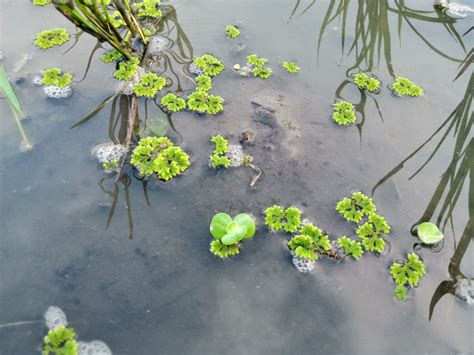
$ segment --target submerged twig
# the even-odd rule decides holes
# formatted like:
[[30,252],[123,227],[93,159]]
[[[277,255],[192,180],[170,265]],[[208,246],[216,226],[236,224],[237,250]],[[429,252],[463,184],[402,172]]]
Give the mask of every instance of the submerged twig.
[[128,155],[135,125],[136,120],[138,115],[138,100],[136,95],[132,95],[130,101],[130,107],[129,118],[126,137],[123,145],[127,151],[127,152],[122,159],[121,165],[116,177],[115,182],[117,182],[120,178],[122,170]]

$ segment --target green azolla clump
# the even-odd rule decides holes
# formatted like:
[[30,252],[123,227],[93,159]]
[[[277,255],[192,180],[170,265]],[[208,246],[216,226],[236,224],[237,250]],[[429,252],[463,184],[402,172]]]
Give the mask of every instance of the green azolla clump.
[[157,75],[154,73],[149,72],[141,76],[139,83],[132,90],[139,96],[145,96],[151,98],[155,96],[157,92],[163,88],[166,84],[166,79]]
[[400,96],[408,96],[417,97],[422,95],[423,93],[423,89],[408,79],[403,77],[397,77],[395,82],[392,85],[394,92]]
[[63,88],[69,86],[72,80],[73,76],[69,73],[65,73],[61,76],[61,70],[62,69],[54,67],[56,68],[52,68],[44,70],[43,73],[42,84],[47,85],[52,85],[57,86]]
[[200,91],[207,92],[212,88],[212,81],[210,76],[206,75],[200,75],[196,77],[196,81],[197,85],[196,87],[196,91]]
[[225,32],[227,36],[231,38],[235,38],[239,36],[240,34],[240,30],[238,30],[235,26],[229,25],[227,25],[225,29]]
[[200,57],[195,58],[194,60],[194,64],[198,67],[202,69],[205,74],[211,77],[217,76],[225,67],[224,66],[220,61],[219,59],[209,54],[207,54]]
[[186,108],[186,103],[184,99],[178,97],[174,94],[170,92],[161,98],[161,104],[166,107],[169,111],[174,112],[180,111]]
[[407,292],[406,286],[411,287],[417,286],[420,280],[424,275],[426,273],[424,264],[415,253],[411,253],[407,255],[407,260],[405,263],[401,264],[397,262],[393,263],[390,269],[390,273],[393,279],[397,285],[394,292],[397,299],[399,300],[406,301],[407,297]]
[[282,67],[288,71],[290,73],[298,73],[300,69],[295,63],[291,62],[284,61],[282,64]]
[[226,245],[221,242],[222,241],[215,239],[217,240],[213,240],[210,244],[210,251],[215,255],[223,259],[228,257],[231,256],[239,254],[240,250],[239,246],[235,244],[230,245]]
[[114,12],[110,14],[110,21],[113,27],[114,26],[115,28],[119,28],[126,25],[126,23],[123,18],[120,12],[118,11],[114,11]]
[[181,148],[176,146],[166,137],[147,137],[142,139],[134,150],[131,157],[131,164],[138,169],[140,174],[145,175],[156,174],[158,178],[166,181],[184,172],[190,166],[189,156]]
[[325,254],[331,250],[331,244],[328,236],[323,233],[322,230],[310,223],[309,223],[300,228],[299,234],[290,239],[288,243],[289,248],[294,251],[294,255],[298,258],[311,261],[315,261],[319,258],[319,254]]
[[332,118],[337,124],[342,125],[352,124],[356,122],[356,116],[354,108],[352,104],[346,101],[341,101],[334,105],[333,115],[332,113]]
[[110,172],[117,171],[119,167],[119,163],[118,160],[114,159],[107,161],[102,164],[103,169],[107,172]]
[[33,0],[33,4],[36,6],[44,6],[50,4],[52,0]]
[[374,93],[378,92],[380,87],[381,83],[378,79],[363,72],[361,72],[354,75],[354,82],[360,89],[364,89]]
[[117,60],[122,59],[122,55],[121,54],[118,50],[114,49],[106,51],[100,58],[103,62],[108,63],[110,63]]
[[390,232],[390,227],[385,218],[374,213],[368,216],[368,221],[360,226],[356,231],[356,233],[359,237],[364,247],[368,251],[381,253],[384,250],[385,242],[381,236]]
[[207,113],[213,115],[217,114],[223,110],[223,100],[220,96],[210,95],[204,91],[196,91],[188,96],[188,109],[201,113]]
[[374,213],[377,211],[376,207],[371,198],[360,192],[354,192],[351,196],[351,198],[345,198],[338,202],[336,206],[336,210],[345,218],[349,221],[357,223],[361,221],[363,217]]
[[280,230],[282,229],[288,232],[292,233],[299,229],[301,225],[301,211],[294,207],[290,207],[285,210],[281,206],[275,205],[270,207],[265,210],[265,224],[271,229],[276,230]]
[[246,57],[248,63],[251,67],[253,76],[258,77],[265,79],[269,77],[272,73],[272,72],[271,68],[264,68],[264,67],[268,60],[262,57],[258,57],[257,55],[253,54],[250,55]]
[[77,355],[78,351],[78,344],[76,340],[76,333],[72,328],[68,328],[64,326],[60,326],[56,328],[51,330],[44,338],[42,353],[44,355]]
[[346,255],[351,256],[355,259],[358,260],[363,254],[361,243],[351,239],[345,236],[343,236],[338,239],[337,243],[338,243],[339,247],[341,247]]
[[143,0],[140,2],[133,3],[133,5],[138,11],[138,16],[141,17],[155,17],[162,16],[162,11],[157,8],[161,1],[157,0]]
[[65,28],[56,28],[40,31],[36,36],[34,44],[39,47],[43,49],[47,49],[52,47],[56,45],[59,46],[63,44],[69,40],[69,34]]
[[122,61],[119,64],[119,69],[115,71],[114,76],[116,79],[126,81],[126,80],[130,80],[135,73],[139,64],[139,59],[134,57],[130,60]]
[[211,142],[213,142],[215,146],[213,153],[210,158],[210,163],[211,167],[216,169],[221,167],[226,168],[230,166],[230,160],[226,156],[228,149],[228,140],[223,137],[219,135],[216,135],[211,138]]

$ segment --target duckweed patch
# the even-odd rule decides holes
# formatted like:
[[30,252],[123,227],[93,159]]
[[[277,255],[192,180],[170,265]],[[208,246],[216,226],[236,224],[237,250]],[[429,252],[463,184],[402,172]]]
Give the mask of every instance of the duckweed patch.
[[39,48],[46,49],[50,48],[54,46],[60,46],[69,40],[69,34],[65,28],[55,28],[53,29],[43,30],[37,34],[35,40],[34,44]]
[[419,86],[414,83],[410,80],[404,77],[397,77],[395,82],[392,85],[393,92],[398,96],[406,96],[417,97],[422,95],[423,93],[423,89]]
[[332,114],[332,118],[337,124],[341,125],[345,125],[354,124],[356,121],[356,116],[354,108],[352,104],[346,101],[342,101],[340,102],[339,102],[334,105],[334,109]]
[[403,263],[394,262],[390,269],[390,273],[393,279],[397,286],[394,291],[395,296],[398,300],[405,301],[407,300],[407,288],[414,287],[418,286],[420,280],[426,273],[424,264],[415,253],[411,253],[407,255],[407,260]]

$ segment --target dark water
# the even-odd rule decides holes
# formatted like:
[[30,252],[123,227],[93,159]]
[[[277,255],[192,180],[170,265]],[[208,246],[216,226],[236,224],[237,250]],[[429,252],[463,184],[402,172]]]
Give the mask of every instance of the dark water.
[[[455,21],[435,12],[430,1],[348,1],[346,20],[343,13],[325,26],[325,18],[332,19],[340,1],[176,1],[177,21],[171,21],[171,38],[176,40],[177,27],[190,41],[181,55],[188,62],[191,57],[210,52],[219,57],[229,70],[235,63],[245,63],[245,56],[254,52],[269,59],[274,74],[269,80],[242,78],[227,70],[215,80],[213,91],[226,99],[224,113],[216,117],[198,117],[190,113],[178,113],[171,116],[176,129],[182,137],[182,148],[190,153],[192,161],[189,171],[170,185],[150,182],[145,189],[129,169],[115,187],[113,177],[107,178],[90,157],[90,147],[108,140],[110,105],[91,121],[77,128],[69,128],[114,92],[113,67],[99,61],[97,51],[85,81],[73,83],[74,96],[61,102],[44,99],[41,89],[31,83],[34,74],[49,66],[59,66],[81,80],[95,41],[86,35],[65,55],[62,54],[73,42],[46,52],[34,47],[32,41],[37,31],[66,23],[53,8],[34,8],[29,2],[1,3],[2,63],[8,72],[26,52],[33,58],[14,77],[26,77],[14,87],[29,118],[23,125],[35,148],[25,153],[18,149],[21,140],[5,100],[1,104],[0,352],[3,354],[31,354],[38,350],[46,330],[43,324],[7,325],[16,322],[39,320],[51,304],[63,308],[81,340],[103,339],[115,354],[473,354],[473,311],[451,294],[441,296],[429,321],[429,307],[438,285],[460,274],[472,276],[473,146],[471,99],[472,100],[472,69],[468,69],[455,81],[459,65],[472,47],[472,32],[462,36],[472,24],[472,18]],[[378,257],[367,254],[358,263],[351,260],[336,264],[321,257],[310,276],[295,271],[285,242],[288,235],[272,234],[263,226],[262,210],[274,203],[296,206],[334,238],[352,231],[333,209],[338,200],[357,189],[371,195],[392,227],[389,254]],[[427,274],[405,303],[396,301],[388,269],[392,262],[412,252],[416,239],[411,236],[411,227],[421,219],[445,225],[445,245],[433,251],[428,249],[418,251],[426,263]],[[211,237],[207,227],[214,213],[223,211],[233,214],[244,211],[258,216],[258,231],[254,239],[245,243],[240,255],[222,262],[208,252]],[[248,186],[253,173],[241,167],[217,173],[206,167],[211,148],[208,138],[223,133],[236,143],[242,130],[256,133],[256,145],[247,149],[254,161],[265,172],[254,189]],[[385,87],[380,95],[366,96],[347,82],[352,67],[375,72],[385,85],[392,81],[392,75],[404,75],[425,88],[425,96],[416,99],[393,98]],[[358,127],[342,128],[332,124],[330,106],[339,96],[357,104],[365,119]],[[280,123],[269,127],[256,112],[251,101],[274,103]],[[231,23],[242,21],[242,35],[236,40],[225,39],[222,28]],[[278,66],[282,60],[296,60],[302,71],[291,77]],[[175,62],[182,89],[192,89]],[[420,150],[404,161],[439,128],[442,130]],[[154,104],[148,103],[148,117],[161,114]],[[468,105],[464,117],[459,107],[454,116],[449,115],[463,102]],[[432,160],[413,178],[409,179],[434,153]],[[116,196],[115,210],[109,226],[105,229]],[[181,137],[170,129],[169,134],[178,141]],[[456,266],[447,271],[452,256]],[[238,52],[238,43],[244,43],[245,50]],[[358,11],[368,11],[368,16],[357,15]],[[403,162],[392,175],[389,172]]]

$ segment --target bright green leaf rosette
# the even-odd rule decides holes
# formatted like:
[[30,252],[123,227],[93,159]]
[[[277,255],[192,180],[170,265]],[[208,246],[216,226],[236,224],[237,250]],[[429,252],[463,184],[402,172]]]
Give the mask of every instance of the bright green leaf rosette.
[[436,225],[430,222],[424,222],[419,225],[417,229],[418,236],[423,243],[426,244],[435,244],[441,241],[444,237],[443,233],[442,233]]

